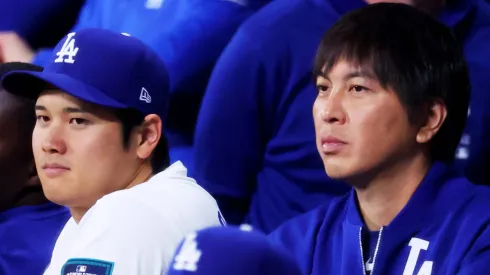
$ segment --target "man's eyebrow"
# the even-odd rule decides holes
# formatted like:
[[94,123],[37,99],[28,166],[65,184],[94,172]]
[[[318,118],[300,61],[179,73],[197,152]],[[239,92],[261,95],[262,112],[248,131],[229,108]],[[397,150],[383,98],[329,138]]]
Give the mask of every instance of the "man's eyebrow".
[[[88,111],[82,108],[72,107],[65,107],[64,109],[63,107],[63,112],[68,113],[88,113]],[[45,111],[48,109],[45,106],[41,105],[35,105],[35,110],[41,111]]]
[[63,108],[63,111],[67,113],[86,113],[89,112],[81,108],[71,107],[65,107],[67,108]]
[[372,73],[366,70],[356,70],[349,73],[344,77],[344,81],[357,77],[368,78],[372,80],[376,80],[377,79],[375,75]]
[[37,105],[36,103],[35,108],[35,110],[44,111],[46,111],[47,110],[45,106],[41,105]]
[[[345,81],[358,77],[367,78],[372,80],[376,80],[378,79],[375,74],[368,70],[362,69],[355,69],[357,70],[353,70],[343,77],[343,81]],[[330,80],[328,76],[328,72],[316,72],[313,74],[317,77],[320,77],[326,80],[330,81]]]

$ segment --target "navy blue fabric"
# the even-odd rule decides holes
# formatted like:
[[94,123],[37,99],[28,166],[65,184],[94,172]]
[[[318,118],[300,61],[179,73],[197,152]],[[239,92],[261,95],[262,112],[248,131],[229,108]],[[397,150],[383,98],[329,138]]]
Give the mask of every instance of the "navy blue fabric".
[[11,31],[15,32],[29,43],[35,49],[43,47],[53,46],[72,28],[76,21],[77,16],[86,0],[45,0],[41,1],[33,0],[2,0],[0,3],[0,31]]

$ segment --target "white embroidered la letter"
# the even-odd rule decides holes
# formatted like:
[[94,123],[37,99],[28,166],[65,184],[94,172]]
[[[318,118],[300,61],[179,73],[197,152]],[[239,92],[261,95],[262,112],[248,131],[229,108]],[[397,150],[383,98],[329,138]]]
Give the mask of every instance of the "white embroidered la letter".
[[193,272],[197,271],[198,267],[198,263],[201,256],[201,251],[197,248],[196,233],[190,233],[185,239],[183,244],[175,258],[173,268],[176,270],[180,270]]
[[72,64],[75,62],[74,58],[76,55],[79,49],[78,47],[75,47],[75,38],[73,38],[75,34],[75,32],[73,32],[68,34],[66,39],[62,47],[59,52],[55,54],[59,57],[53,62],[58,63],[67,63]]
[[[417,238],[412,238],[409,243],[409,245],[411,248],[403,274],[404,275],[414,275],[415,269],[421,250],[428,251],[429,242],[425,240]],[[432,271],[433,261],[424,261],[417,275],[431,275]]]

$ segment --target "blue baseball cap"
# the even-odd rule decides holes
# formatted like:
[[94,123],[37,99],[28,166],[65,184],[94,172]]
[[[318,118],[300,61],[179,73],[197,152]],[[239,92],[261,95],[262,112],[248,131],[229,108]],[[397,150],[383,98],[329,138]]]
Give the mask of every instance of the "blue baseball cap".
[[5,90],[11,93],[36,99],[43,90],[54,87],[81,100],[104,106],[115,108],[130,108],[135,109],[145,115],[156,114],[163,120],[167,113],[169,97],[169,78],[167,70],[163,62],[155,52],[138,39],[128,35],[102,29],[84,29],[70,33],[61,40],[54,49],[49,63],[45,65],[43,72],[19,71],[13,71],[7,74],[1,79],[1,83]]
[[263,233],[248,230],[244,230],[236,227],[212,227],[198,231],[187,236],[181,243],[178,248],[170,265],[167,275],[277,275],[301,275],[300,270],[294,258],[282,248],[274,247]]

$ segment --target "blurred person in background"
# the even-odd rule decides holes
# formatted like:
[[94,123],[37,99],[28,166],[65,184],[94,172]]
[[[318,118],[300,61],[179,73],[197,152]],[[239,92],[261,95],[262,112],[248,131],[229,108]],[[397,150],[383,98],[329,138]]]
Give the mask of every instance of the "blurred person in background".
[[[347,186],[329,178],[325,173],[314,143],[314,128],[310,110],[316,96],[315,88],[311,81],[311,67],[316,49],[323,35],[340,16],[351,10],[377,2],[393,2],[386,0],[291,0],[273,2],[254,15],[242,25],[221,56],[213,72],[203,101],[196,128],[194,154],[196,180],[216,198],[227,221],[232,224],[239,224],[245,221],[266,232],[270,232],[283,222],[314,207],[348,191]],[[489,182],[485,175],[490,157],[490,108],[490,91],[486,81],[490,73],[490,13],[487,5],[480,0],[451,1],[431,0],[409,1],[399,1],[412,5],[437,17],[455,32],[459,41],[464,44],[465,55],[469,65],[474,93],[471,99],[471,113],[461,146],[457,151],[456,166],[461,170],[468,166],[468,177],[476,182]],[[473,151],[465,156],[460,150]]]
[[240,227],[211,227],[189,234],[181,243],[176,251],[167,275],[301,275],[300,269],[292,255],[282,247],[276,247],[269,243],[266,236],[261,232],[253,230],[250,226],[245,224]]
[[[32,149],[32,133],[35,123],[34,100],[21,97],[11,94],[0,88],[0,221],[0,275],[42,274],[48,264],[57,238],[63,227],[70,217],[70,213],[67,208],[55,204],[48,201],[44,194],[36,171]],[[37,72],[42,71],[42,68],[31,64],[19,63],[0,64],[0,77],[14,70],[23,70]]]
[[74,26],[78,13],[86,0],[45,0],[41,1],[33,0],[2,0],[0,3],[0,45],[2,45],[2,49],[0,49],[0,63],[12,61],[21,61],[29,62],[30,58],[33,54],[32,49],[37,50],[44,47],[52,47]]
[[68,221],[57,239],[46,275],[71,274],[78,272],[100,275],[112,274],[159,275],[165,272],[177,245],[186,234],[210,226],[223,224],[216,201],[188,175],[186,168],[179,162],[170,165],[167,144],[163,132],[169,97],[169,80],[165,65],[154,51],[137,38],[107,30],[89,28],[70,33],[58,43],[50,60],[42,72],[14,71],[3,76],[2,84],[8,92],[37,100],[35,107],[37,120],[32,135],[32,145],[38,174],[46,197],[53,202],[69,207],[72,218]]
[[312,106],[316,137],[316,146],[324,165],[325,172],[332,178],[344,181],[354,188],[349,194],[330,201],[303,215],[286,222],[268,237],[271,242],[288,249],[300,263],[303,274],[319,275],[328,274],[348,275],[355,274],[454,275],[487,274],[490,267],[490,214],[486,209],[490,208],[490,188],[473,184],[454,170],[452,163],[465,125],[470,97],[470,79],[462,49],[452,32],[445,26],[428,15],[404,4],[381,3],[367,6],[347,14],[331,27],[321,42],[316,55],[314,70],[316,76],[317,98]]
[[[169,141],[171,162],[180,159],[192,173],[192,146],[194,129],[201,100],[209,77],[216,60],[240,24],[269,0],[124,0],[87,0],[72,31],[87,28],[101,28],[129,34],[140,39],[155,50],[166,64],[169,73],[172,97],[170,105],[168,121],[166,128]],[[17,61],[32,62],[39,65],[44,65],[48,60],[52,49],[46,49],[35,52],[31,49],[20,39],[7,41],[3,44],[0,38],[0,51],[6,61]]]

